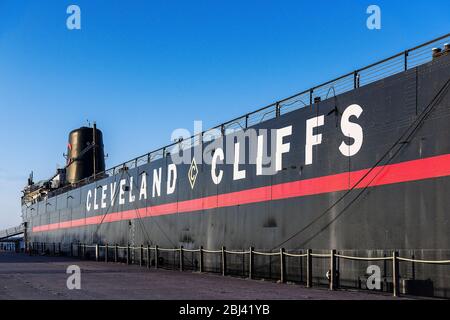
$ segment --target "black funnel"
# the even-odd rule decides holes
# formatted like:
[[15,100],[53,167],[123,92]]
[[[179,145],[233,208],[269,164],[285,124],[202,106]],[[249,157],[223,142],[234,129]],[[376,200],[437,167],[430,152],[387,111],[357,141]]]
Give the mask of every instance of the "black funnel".
[[102,132],[94,126],[94,128],[84,127],[74,130],[69,134],[68,155],[68,161],[66,173],[67,181],[72,184],[91,176],[95,174],[99,174],[105,170],[105,162],[103,140]]

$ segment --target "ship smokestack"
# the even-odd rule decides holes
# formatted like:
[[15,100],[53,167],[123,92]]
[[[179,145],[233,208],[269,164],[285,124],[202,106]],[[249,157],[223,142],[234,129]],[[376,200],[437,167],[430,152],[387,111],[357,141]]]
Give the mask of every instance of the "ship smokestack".
[[86,127],[82,127],[69,133],[68,156],[68,160],[66,173],[67,181],[68,183],[72,184],[91,176],[95,174],[97,175],[105,170],[105,162],[103,140],[102,132],[94,124],[94,128]]

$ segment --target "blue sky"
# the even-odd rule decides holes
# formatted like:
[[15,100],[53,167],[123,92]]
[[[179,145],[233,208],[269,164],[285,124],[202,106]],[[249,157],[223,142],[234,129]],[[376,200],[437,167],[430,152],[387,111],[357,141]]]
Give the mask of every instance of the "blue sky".
[[[0,108],[3,122],[0,128],[0,143],[2,150],[0,160],[0,229],[20,223],[20,196],[30,170],[34,170],[36,180],[50,177],[58,165],[64,165],[68,131],[95,120],[103,131],[109,167],[169,143],[171,132],[177,128],[193,129],[193,120],[202,120],[205,127],[210,127],[339,75],[409,48],[450,31],[450,1],[376,1],[348,0],[324,1],[250,0],[156,1],[44,0],[38,1],[0,0]],[[366,29],[366,8],[372,4],[380,5],[382,15],[382,30]],[[67,8],[71,3],[81,7],[81,30],[66,29]]]

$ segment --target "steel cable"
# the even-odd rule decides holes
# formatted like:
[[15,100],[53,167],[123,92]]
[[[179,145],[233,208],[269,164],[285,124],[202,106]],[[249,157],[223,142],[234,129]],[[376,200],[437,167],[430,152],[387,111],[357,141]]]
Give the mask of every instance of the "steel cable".
[[[298,236],[299,234],[307,229],[324,216],[351,193],[374,169],[386,158],[395,147],[400,146],[396,152],[388,159],[387,163],[389,163],[402,149],[406,145],[400,142],[404,141],[406,136],[407,140],[412,136],[427,117],[434,108],[435,102],[449,87],[450,79],[448,79],[444,85],[433,98],[432,100],[417,118],[382,156],[358,181],[327,209],[321,214],[307,225],[296,232],[291,236],[273,248],[274,249],[281,247],[284,244]],[[368,187],[379,174],[383,170],[380,170],[375,176],[348,205],[329,223],[319,231],[321,232],[339,217],[347,208],[351,206]],[[311,238],[304,242],[310,242]]]

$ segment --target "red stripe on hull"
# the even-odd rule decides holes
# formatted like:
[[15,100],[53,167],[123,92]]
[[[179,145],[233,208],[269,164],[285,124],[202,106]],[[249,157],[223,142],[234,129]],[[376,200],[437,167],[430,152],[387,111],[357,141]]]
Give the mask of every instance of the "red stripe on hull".
[[151,217],[181,213],[198,211],[276,200],[315,195],[347,190],[367,174],[365,178],[355,187],[358,189],[368,187],[372,187],[442,177],[450,175],[450,154],[409,161],[377,167],[369,173],[370,169],[355,171],[286,183],[223,194],[190,200],[176,202],[120,212],[57,223],[33,227],[32,232],[39,232],[93,225],[147,217]]

